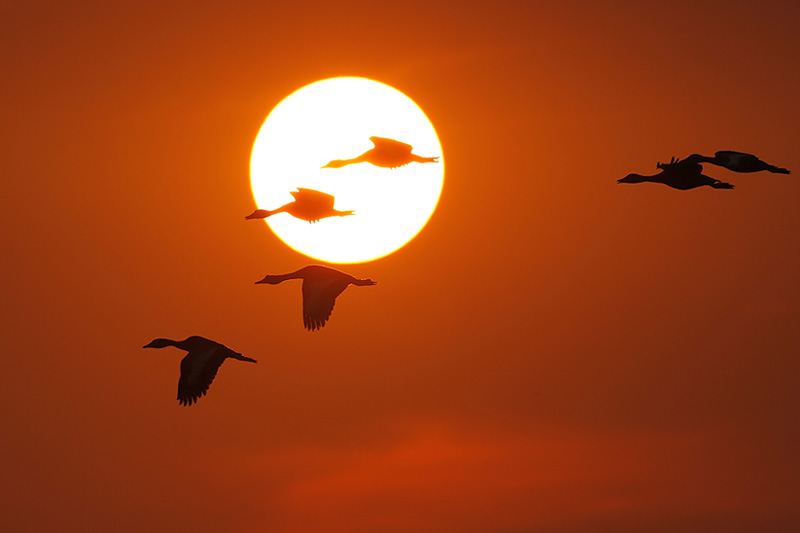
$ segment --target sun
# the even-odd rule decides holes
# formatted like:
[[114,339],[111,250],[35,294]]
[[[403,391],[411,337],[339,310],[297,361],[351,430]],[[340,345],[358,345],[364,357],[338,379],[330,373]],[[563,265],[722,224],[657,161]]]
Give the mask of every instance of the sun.
[[[293,201],[292,192],[299,188],[316,190],[333,196],[335,210],[355,212],[350,216],[335,216],[310,223],[285,213],[274,214],[265,219],[273,232],[290,247],[310,257],[332,263],[356,263],[374,260],[396,251],[415,237],[430,218],[439,200],[444,180],[444,163],[440,143],[432,125],[423,112],[410,98],[390,86],[366,78],[340,77],[315,82],[296,91],[279,103],[268,116],[256,138],[251,155],[251,186],[258,209],[273,210]],[[374,147],[372,138],[378,138],[375,143],[406,143],[424,162],[414,161],[397,168],[385,168],[366,162],[353,163],[339,168],[325,167],[330,161],[356,158]]]

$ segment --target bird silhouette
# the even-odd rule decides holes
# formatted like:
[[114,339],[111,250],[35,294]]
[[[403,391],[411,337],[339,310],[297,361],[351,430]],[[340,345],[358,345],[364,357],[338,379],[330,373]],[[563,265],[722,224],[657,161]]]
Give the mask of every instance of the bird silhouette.
[[709,186],[713,188],[726,189],[731,189],[735,187],[732,184],[726,183],[702,174],[702,167],[699,163],[683,162],[677,164],[673,163],[659,166],[662,170],[658,174],[652,175],[642,175],[634,173],[629,174],[623,178],[616,181],[619,183],[639,183],[646,182],[661,183],[670,187],[681,190],[687,190],[703,186]]
[[303,317],[303,323],[306,330],[313,331],[324,327],[332,312],[337,296],[343,292],[350,284],[361,286],[377,285],[372,279],[360,279],[341,271],[329,267],[318,265],[310,265],[291,273],[279,275],[268,275],[254,283],[259,284],[278,284],[286,280],[295,279],[302,279]]
[[718,189],[734,189],[733,185],[704,175],[701,163],[711,163],[736,172],[747,173],[765,170],[775,173],[790,173],[789,170],[771,165],[750,154],[732,151],[717,151],[714,157],[703,156],[695,153],[684,159],[671,158],[669,163],[657,163],[657,168],[661,170],[657,175],[643,175],[632,173],[618,180],[618,183],[637,183],[648,182],[661,183],[676,189],[687,190],[703,186],[708,186]]
[[291,194],[295,200],[271,211],[259,209],[244,218],[247,219],[263,219],[278,213],[285,212],[296,218],[314,223],[324,218],[336,216],[342,217],[355,214],[353,210],[341,211],[337,210],[333,207],[335,199],[334,196],[320,191],[304,188],[298,188],[297,191],[292,191]]
[[160,338],[155,339],[142,348],[163,348],[169,346],[173,346],[189,352],[181,361],[180,367],[181,371],[178,386],[178,400],[181,405],[190,406],[206,394],[219,368],[227,358],[256,363],[256,360],[242,355],[217,342],[198,336],[191,336],[182,341]]
[[422,163],[431,162],[438,162],[439,157],[422,157],[412,153],[412,146],[408,144],[391,139],[375,136],[369,138],[375,146],[354,159],[341,159],[333,160],[321,168],[340,168],[346,165],[364,162],[367,162],[379,167],[388,168],[395,168],[403,166],[413,162],[418,162]]
[[710,157],[697,154],[693,154],[682,160],[676,160],[666,164],[658,163],[657,168],[663,168],[669,165],[679,164],[684,162],[697,163],[711,163],[715,165],[721,166],[733,171],[743,173],[749,173],[761,171],[768,171],[774,173],[790,174],[789,170],[769,164],[750,154],[734,151],[717,151],[714,157]]

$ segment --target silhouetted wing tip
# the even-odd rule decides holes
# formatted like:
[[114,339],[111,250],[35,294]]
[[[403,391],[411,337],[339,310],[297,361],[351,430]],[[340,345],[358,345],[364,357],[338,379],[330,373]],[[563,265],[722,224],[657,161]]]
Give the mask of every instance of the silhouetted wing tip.
[[322,329],[325,325],[327,321],[327,318],[323,319],[315,318],[304,314],[303,320],[305,329],[310,331],[314,331],[318,329]]
[[197,399],[193,397],[189,397],[183,398],[180,397],[178,398],[180,405],[187,407],[185,406],[190,406],[197,401]]
[[178,395],[178,399],[181,404],[185,406],[190,406],[193,404],[198,402],[200,398],[207,394],[208,389],[207,389],[196,392],[188,392],[181,390]]

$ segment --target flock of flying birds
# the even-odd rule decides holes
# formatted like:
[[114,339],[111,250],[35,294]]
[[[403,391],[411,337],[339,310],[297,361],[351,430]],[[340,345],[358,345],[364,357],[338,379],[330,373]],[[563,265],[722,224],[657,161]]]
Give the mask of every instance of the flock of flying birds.
[[790,174],[789,170],[766,163],[754,155],[733,151],[717,151],[713,157],[704,156],[699,154],[693,154],[683,160],[672,157],[670,163],[657,163],[657,168],[661,170],[658,174],[647,176],[632,173],[618,180],[618,183],[637,183],[648,182],[661,183],[676,189],[687,190],[703,186],[709,186],[716,189],[734,189],[733,185],[704,175],[701,163],[711,163],[739,173],[751,173],[765,170],[774,173]]
[[[181,362],[177,398],[181,405],[190,406],[206,394],[222,363],[228,358],[254,363],[258,362],[212,340],[196,335],[181,341],[157,337],[143,348],[161,348],[172,346],[188,352]],[[325,326],[332,312],[336,298],[350,285],[363,286],[376,285],[374,280],[357,278],[344,272],[321,265],[310,265],[290,273],[279,275],[267,275],[256,284],[278,284],[289,279],[302,279],[303,323],[307,330],[314,331]],[[261,219],[284,212],[296,218],[312,223],[328,217],[353,215],[355,211],[341,211],[334,209],[335,196],[320,191],[299,187],[291,193],[295,200],[273,210],[258,209],[245,219]],[[340,168],[346,165],[365,162],[381,168],[395,168],[415,162],[423,163],[438,162],[438,157],[422,157],[412,153],[412,146],[392,139],[373,136],[371,140],[375,147],[355,158],[331,161],[321,168]]]
[[[701,163],[710,163],[741,173],[764,171],[789,174],[789,170],[771,165],[750,154],[732,151],[719,151],[712,157],[693,154],[681,160],[673,157],[669,163],[657,163],[658,174],[647,176],[632,173],[618,180],[618,183],[636,183],[649,182],[660,183],[676,189],[687,190],[703,186],[709,186],[716,189],[732,189],[733,185],[704,175]],[[182,341],[157,338],[143,348],[163,348],[171,345],[189,353],[181,360],[178,388],[178,400],[181,405],[190,406],[206,394],[220,366],[227,358],[256,363],[255,359],[247,357],[219,343],[200,336],[192,336]],[[344,272],[322,265],[309,265],[291,273],[266,276],[256,284],[278,284],[289,279],[302,279],[303,323],[306,330],[313,331],[324,327],[330,316],[336,299],[349,285],[368,286],[377,284],[374,280],[357,278]],[[299,188],[291,193],[295,200],[272,210],[258,209],[245,219],[261,219],[284,212],[296,218],[312,223],[328,217],[353,215],[355,211],[341,211],[334,209],[335,198],[329,194],[311,189]],[[346,165],[366,162],[382,168],[395,168],[415,162],[424,163],[438,161],[438,157],[422,157],[412,153],[412,146],[395,140],[372,136],[374,147],[356,158],[332,161],[320,168],[340,168]]]

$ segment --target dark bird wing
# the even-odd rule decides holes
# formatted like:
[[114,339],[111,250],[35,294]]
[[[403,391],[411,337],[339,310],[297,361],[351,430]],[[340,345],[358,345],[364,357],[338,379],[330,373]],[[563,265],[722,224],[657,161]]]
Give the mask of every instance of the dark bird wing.
[[198,401],[200,397],[204,396],[207,392],[216,375],[219,368],[226,358],[225,352],[215,347],[211,347],[200,351],[191,351],[181,362],[181,373],[178,386],[178,399],[181,405],[189,406]]
[[297,203],[302,203],[304,207],[323,210],[332,209],[334,204],[335,199],[334,196],[320,191],[306,188],[298,188],[298,190],[291,193]]
[[702,168],[700,163],[708,161],[708,158],[698,154],[693,154],[683,159],[677,159],[673,156],[669,163],[657,163],[657,168],[676,172],[695,173],[702,173]]
[[337,279],[331,279],[326,277],[319,279],[304,279],[302,287],[303,307],[303,319],[304,327],[311,331],[324,327],[332,312],[337,297],[347,287],[348,282]]

